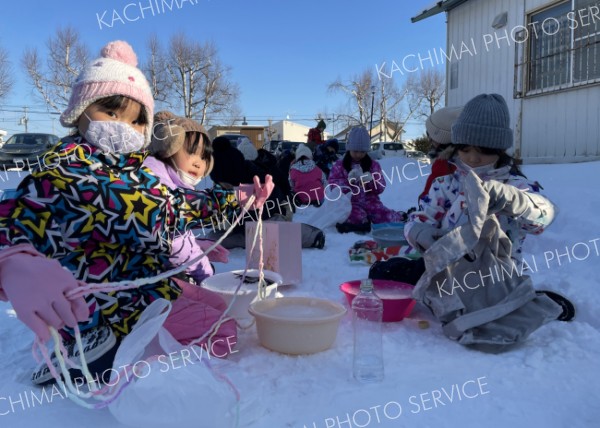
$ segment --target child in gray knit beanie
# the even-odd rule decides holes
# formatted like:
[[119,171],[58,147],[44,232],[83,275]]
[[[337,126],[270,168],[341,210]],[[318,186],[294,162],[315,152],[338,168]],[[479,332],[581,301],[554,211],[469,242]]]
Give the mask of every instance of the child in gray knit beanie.
[[406,239],[412,244],[424,252],[437,239],[449,231],[467,222],[468,216],[464,188],[464,179],[471,170],[482,180],[483,186],[490,195],[490,203],[487,212],[496,214],[503,229],[512,240],[512,258],[517,262],[521,262],[521,247],[526,235],[531,233],[539,234],[553,221],[555,212],[554,205],[540,193],[539,183],[530,181],[520,172],[513,159],[505,150],[512,148],[513,138],[508,107],[503,97],[498,94],[482,94],[475,97],[468,102],[452,126],[452,143],[453,151],[450,160],[457,168],[453,173],[436,179],[429,192],[420,199],[418,211],[412,213],[405,229]]
[[[405,229],[405,236],[410,244],[423,252],[427,251],[436,240],[450,231],[469,222],[469,215],[488,209],[483,215],[495,215],[501,227],[512,244],[511,258],[519,269],[523,267],[522,246],[527,234],[540,234],[553,222],[555,215],[555,205],[540,193],[541,186],[535,181],[530,181],[520,172],[513,159],[506,151],[512,147],[513,138],[508,107],[503,97],[498,94],[481,94],[470,100],[465,106],[453,125],[451,135],[453,151],[450,160],[457,168],[453,173],[436,179],[428,193],[420,198],[418,211],[411,213]],[[488,207],[469,207],[467,201],[466,178],[474,172],[483,188],[489,195]],[[558,319],[567,320],[575,313],[571,304],[571,310],[562,313]],[[563,308],[567,300],[561,297]]]

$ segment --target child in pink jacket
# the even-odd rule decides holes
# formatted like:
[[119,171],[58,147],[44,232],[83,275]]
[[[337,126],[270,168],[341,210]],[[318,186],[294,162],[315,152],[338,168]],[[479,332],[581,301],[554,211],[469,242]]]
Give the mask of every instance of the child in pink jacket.
[[291,189],[294,195],[294,203],[317,205],[321,204],[324,198],[324,188],[326,184],[326,177],[322,170],[314,164],[312,153],[308,147],[304,145],[300,145],[296,151],[295,156],[295,161],[290,168],[289,178]]

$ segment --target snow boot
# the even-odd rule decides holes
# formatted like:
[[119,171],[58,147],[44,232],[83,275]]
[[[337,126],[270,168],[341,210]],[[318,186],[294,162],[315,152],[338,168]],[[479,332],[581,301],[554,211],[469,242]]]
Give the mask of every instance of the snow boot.
[[535,294],[541,295],[545,295],[551,299],[556,303],[562,308],[562,312],[556,319],[559,321],[571,321],[575,316],[576,311],[573,303],[563,296],[555,292],[547,290],[538,290]]
[[[83,332],[81,336],[85,359],[91,374],[96,382],[100,381],[106,384],[110,381],[110,372],[118,347],[117,339],[112,330],[108,325],[102,325]],[[32,375],[32,382],[37,385],[43,386],[55,383],[56,381],[52,375],[45,361],[43,361],[37,368]],[[80,355],[79,350],[74,339],[65,344],[69,359],[76,364],[80,364]],[[69,368],[69,374],[72,380],[78,378],[84,378],[82,373],[79,369]],[[54,352],[51,355],[51,363],[59,373],[60,371],[58,361]]]
[[337,223],[336,228],[339,233],[345,233],[354,232],[360,234],[365,234],[371,232],[371,223],[369,222],[360,224],[346,223]]

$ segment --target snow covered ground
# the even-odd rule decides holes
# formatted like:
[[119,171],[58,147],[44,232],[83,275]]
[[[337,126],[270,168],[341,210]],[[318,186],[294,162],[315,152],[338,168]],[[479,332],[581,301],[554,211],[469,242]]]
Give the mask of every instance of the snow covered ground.
[[[554,224],[541,236],[529,236],[525,245],[526,259],[534,269],[532,276],[537,288],[558,290],[572,299],[578,308],[577,318],[571,323],[554,322],[536,331],[521,348],[499,355],[489,355],[467,349],[446,339],[426,309],[417,305],[408,320],[384,325],[385,381],[380,384],[364,386],[352,380],[352,334],[350,314],[343,319],[333,349],[315,355],[294,357],[271,352],[260,346],[254,328],[240,333],[238,350],[222,368],[241,392],[240,427],[264,428],[279,427],[321,428],[388,427],[596,427],[600,418],[600,365],[600,321],[597,316],[600,305],[599,269],[600,225],[600,186],[598,178],[599,162],[577,164],[524,166],[525,175],[543,184],[545,194],[559,206],[560,212]],[[0,373],[0,427],[120,427],[108,411],[88,411],[56,394],[41,404],[28,402],[32,389],[29,378],[34,362],[29,351],[33,335],[12,315],[10,304],[0,303],[0,352],[3,362]],[[338,286],[344,281],[364,278],[368,267],[349,263],[347,250],[355,241],[364,238],[353,234],[342,235],[328,229],[325,250],[309,249],[303,251],[303,280],[300,285],[281,288],[284,295],[315,296],[345,303]],[[414,205],[425,181],[415,164],[404,167],[411,160],[394,157],[380,160],[387,177],[396,177],[381,198],[392,208],[406,209]],[[217,265],[219,272],[244,267],[244,250],[233,250],[228,265]],[[211,408],[211,402],[197,402],[197,426],[203,426],[202,412]],[[13,188],[19,178],[13,177],[7,182],[3,172],[0,187]],[[430,329],[419,329],[417,320],[430,320]],[[295,220],[301,221],[314,207],[297,214]]]

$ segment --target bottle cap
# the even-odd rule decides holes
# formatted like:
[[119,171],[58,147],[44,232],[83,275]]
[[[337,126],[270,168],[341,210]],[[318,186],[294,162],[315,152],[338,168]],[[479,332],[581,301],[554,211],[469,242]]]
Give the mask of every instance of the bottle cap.
[[363,291],[368,292],[373,291],[373,284],[372,279],[368,278],[361,281],[360,290]]

